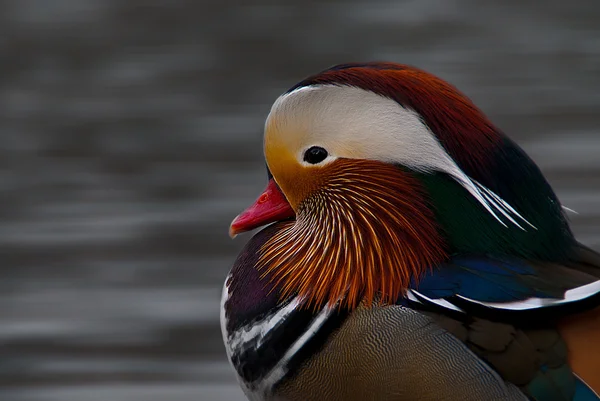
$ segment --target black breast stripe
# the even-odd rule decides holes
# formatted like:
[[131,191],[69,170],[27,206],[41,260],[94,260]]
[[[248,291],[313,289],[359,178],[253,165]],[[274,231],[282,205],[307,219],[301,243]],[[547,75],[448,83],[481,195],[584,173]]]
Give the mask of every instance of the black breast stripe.
[[292,345],[305,331],[312,322],[315,316],[310,310],[294,310],[262,336],[258,336],[247,342],[238,350],[235,350],[231,357],[232,362],[241,378],[247,383],[249,388],[251,388],[259,383],[273,368],[281,359]]

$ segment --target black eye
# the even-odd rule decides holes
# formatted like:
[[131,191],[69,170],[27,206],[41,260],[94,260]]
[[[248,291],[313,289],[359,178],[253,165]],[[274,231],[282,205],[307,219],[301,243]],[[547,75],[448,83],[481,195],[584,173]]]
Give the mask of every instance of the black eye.
[[324,160],[328,155],[328,153],[324,148],[316,146],[314,146],[305,151],[304,156],[304,161],[305,161],[311,164],[317,164]]

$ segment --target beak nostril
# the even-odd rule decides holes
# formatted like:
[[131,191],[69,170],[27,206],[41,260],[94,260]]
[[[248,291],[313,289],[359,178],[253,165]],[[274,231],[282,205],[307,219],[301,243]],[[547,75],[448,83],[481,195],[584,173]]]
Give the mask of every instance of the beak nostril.
[[269,197],[267,193],[264,193],[258,198],[257,203],[262,204],[268,201]]

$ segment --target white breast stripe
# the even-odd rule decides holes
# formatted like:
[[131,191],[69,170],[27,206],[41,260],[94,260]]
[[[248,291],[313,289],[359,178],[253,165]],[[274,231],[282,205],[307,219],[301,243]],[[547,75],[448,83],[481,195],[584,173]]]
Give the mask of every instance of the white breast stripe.
[[335,307],[331,307],[325,306],[319,313],[308,328],[292,345],[284,355],[263,380],[260,386],[264,394],[269,393],[274,385],[278,383],[284,376],[287,372],[287,364],[291,359],[319,330],[334,310]]
[[[288,317],[299,305],[301,301],[297,296],[290,303],[260,321],[254,322],[231,333],[226,333],[226,318],[224,310],[224,305],[228,297],[228,289],[225,285],[221,302],[221,326],[228,357],[231,364],[231,355],[243,351],[245,347],[252,347],[257,348],[261,346],[271,330],[275,329],[281,324],[285,322]],[[248,388],[247,384],[237,376],[243,390],[251,400],[265,400],[266,395],[270,393],[274,385],[284,377],[288,369],[287,365],[294,356],[319,330],[336,307],[324,307],[316,316],[311,323],[289,348],[273,368],[259,381],[253,389]]]
[[220,305],[220,321],[221,331],[226,350],[227,355],[230,362],[231,360],[231,349],[229,345],[227,329],[227,319],[225,311],[225,304],[229,297],[229,289],[227,284],[229,280],[229,274],[226,279],[223,287]]
[[226,343],[230,348],[232,353],[236,352],[244,348],[249,342],[256,342],[255,347],[260,347],[264,339],[271,330],[277,327],[280,323],[284,322],[289,315],[296,309],[299,304],[298,298],[294,298],[289,304],[270,315],[259,321],[254,322],[237,330],[229,335],[228,341]]

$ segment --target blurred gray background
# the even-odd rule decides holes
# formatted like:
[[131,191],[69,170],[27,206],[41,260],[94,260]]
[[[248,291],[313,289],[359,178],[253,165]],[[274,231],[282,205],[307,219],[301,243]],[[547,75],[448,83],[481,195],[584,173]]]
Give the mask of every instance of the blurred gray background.
[[600,249],[600,3],[596,1],[513,1],[445,0],[316,2],[303,0],[262,2],[159,0],[0,0],[0,400],[47,401],[230,401],[244,399],[225,360],[218,322],[219,297],[224,277],[247,236],[231,241],[226,234],[230,220],[256,197],[266,182],[261,146],[262,124],[273,100],[301,78],[342,61],[388,60],[412,64],[434,72],[458,86],[531,154],[550,179],[564,204],[581,213],[571,216],[574,228],[582,242]]

